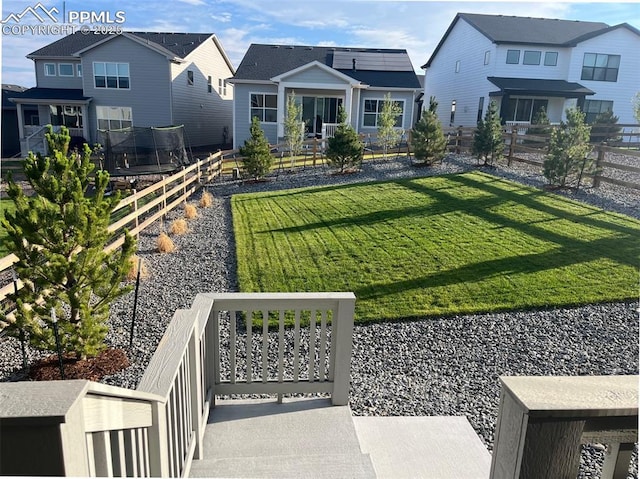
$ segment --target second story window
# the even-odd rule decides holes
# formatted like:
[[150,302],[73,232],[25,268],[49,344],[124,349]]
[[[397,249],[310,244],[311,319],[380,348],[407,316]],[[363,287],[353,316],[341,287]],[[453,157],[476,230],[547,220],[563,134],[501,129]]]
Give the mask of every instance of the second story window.
[[94,62],[94,82],[95,88],[120,89],[130,89],[129,63],[97,62]]
[[539,65],[541,60],[541,51],[526,51],[525,49],[523,57],[523,65]]
[[620,63],[620,55],[614,55],[590,53],[585,53],[583,63],[581,79],[586,80],[601,81],[616,82]]
[[552,52],[548,51],[550,52],[545,52],[544,63],[545,66],[557,66],[558,54],[558,52]]
[[193,70],[188,70],[187,73],[187,84],[191,86],[194,85],[194,74]]
[[488,65],[490,62],[490,51],[485,51],[484,56],[484,65]]
[[223,81],[221,77],[218,82],[218,92],[221,96],[223,93]]
[[507,54],[506,61],[507,64],[518,64],[519,62],[520,54],[520,50],[507,50]]
[[56,76],[56,65],[52,63],[45,63],[44,66],[44,72],[45,76]]
[[207,89],[208,93],[212,93],[212,77],[210,76],[208,76],[207,83]]
[[72,77],[74,76],[74,64],[60,63],[58,67],[59,76]]

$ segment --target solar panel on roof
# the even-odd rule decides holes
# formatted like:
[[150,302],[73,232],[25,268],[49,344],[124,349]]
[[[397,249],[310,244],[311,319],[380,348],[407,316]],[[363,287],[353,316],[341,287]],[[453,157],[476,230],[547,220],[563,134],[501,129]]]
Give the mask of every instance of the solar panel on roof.
[[333,55],[333,62],[332,67],[335,69],[349,70],[353,68],[353,60],[356,59],[356,70],[383,71],[414,71],[407,53],[398,53],[380,52],[336,51]]

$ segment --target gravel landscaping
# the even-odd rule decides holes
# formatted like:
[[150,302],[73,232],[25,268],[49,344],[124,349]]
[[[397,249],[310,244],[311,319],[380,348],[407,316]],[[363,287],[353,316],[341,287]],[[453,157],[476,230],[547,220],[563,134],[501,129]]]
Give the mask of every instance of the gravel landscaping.
[[[355,415],[466,415],[485,444],[492,449],[500,388],[498,375],[591,375],[638,374],[638,301],[570,308],[461,316],[412,322],[381,323],[355,327],[350,407]],[[140,236],[138,253],[145,261],[150,276],[140,284],[133,343],[129,349],[134,294],[130,293],[112,305],[109,344],[127,349],[132,366],[102,381],[106,383],[135,389],[176,308],[189,308],[196,294],[202,292],[237,291],[235,251],[230,216],[230,196],[236,193],[460,172],[476,167],[476,160],[464,156],[449,155],[443,163],[432,168],[413,168],[407,159],[367,162],[360,173],[333,176],[325,167],[275,175],[267,182],[248,184],[236,181],[218,181],[206,188],[214,195],[214,205],[206,209],[198,208],[199,218],[189,221],[189,234],[172,237],[177,247],[173,254],[160,254],[155,251],[155,241],[162,225],[156,223]],[[640,219],[640,194],[636,191],[603,184],[600,188],[562,192],[568,197]],[[21,358],[19,344],[11,337],[0,339],[0,379],[20,379]],[[510,167],[490,168],[488,173],[541,188],[546,182],[537,169],[521,164]],[[601,445],[586,447],[580,477],[598,477],[603,454]],[[182,210],[171,212],[168,222],[182,216]],[[637,454],[634,454],[634,473],[629,477],[637,477]],[[38,357],[34,351],[29,351],[30,361]]]

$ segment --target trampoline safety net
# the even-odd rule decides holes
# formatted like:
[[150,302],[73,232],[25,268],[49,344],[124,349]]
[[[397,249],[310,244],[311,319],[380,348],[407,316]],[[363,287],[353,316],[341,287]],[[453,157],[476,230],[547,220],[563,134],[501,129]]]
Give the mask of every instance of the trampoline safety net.
[[100,130],[102,144],[104,148],[105,162],[104,168],[108,171],[111,176],[139,175],[170,172],[189,163],[184,141],[184,125],[179,126],[157,127],[135,127],[113,130]]

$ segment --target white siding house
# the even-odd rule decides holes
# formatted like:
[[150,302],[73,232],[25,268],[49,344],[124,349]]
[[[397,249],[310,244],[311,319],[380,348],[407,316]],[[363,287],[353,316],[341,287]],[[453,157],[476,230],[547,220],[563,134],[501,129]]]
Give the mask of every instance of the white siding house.
[[348,121],[359,133],[377,133],[377,112],[386,94],[401,106],[402,114],[398,119],[397,127],[406,130],[412,128],[421,87],[406,50],[370,49],[306,46],[251,44],[231,82],[235,85],[234,100],[234,147],[241,146],[249,136],[249,129],[252,117],[257,116],[268,140],[273,144],[278,143],[284,136],[284,122],[287,96],[294,92],[302,108],[302,116],[307,137],[321,137],[326,128],[337,123],[338,107],[344,107]]
[[[236,73],[218,40],[214,34],[143,32],[124,32],[120,34],[84,35],[80,31],[50,44],[28,55],[34,62],[37,85],[12,99],[17,106],[20,139],[25,148],[29,143],[26,139],[47,124],[69,126],[71,135],[90,143],[99,141],[99,130],[135,127],[163,127],[171,125],[184,125],[185,144],[189,147],[221,145],[231,141],[233,90],[225,81]],[[38,126],[27,122],[23,112],[29,104],[38,108]]]
[[587,120],[592,121],[597,113],[610,109],[618,116],[620,123],[635,123],[631,100],[639,87],[637,73],[640,69],[640,31],[626,23],[611,27],[603,23],[458,13],[426,64],[421,67],[426,71],[424,94],[426,99],[433,95],[438,102],[438,115],[443,125],[458,126],[475,126],[479,118],[485,113],[490,101],[495,101],[499,107],[502,120],[508,123],[530,123],[541,107],[545,108],[552,123],[563,119],[566,108],[577,106],[587,113]]

